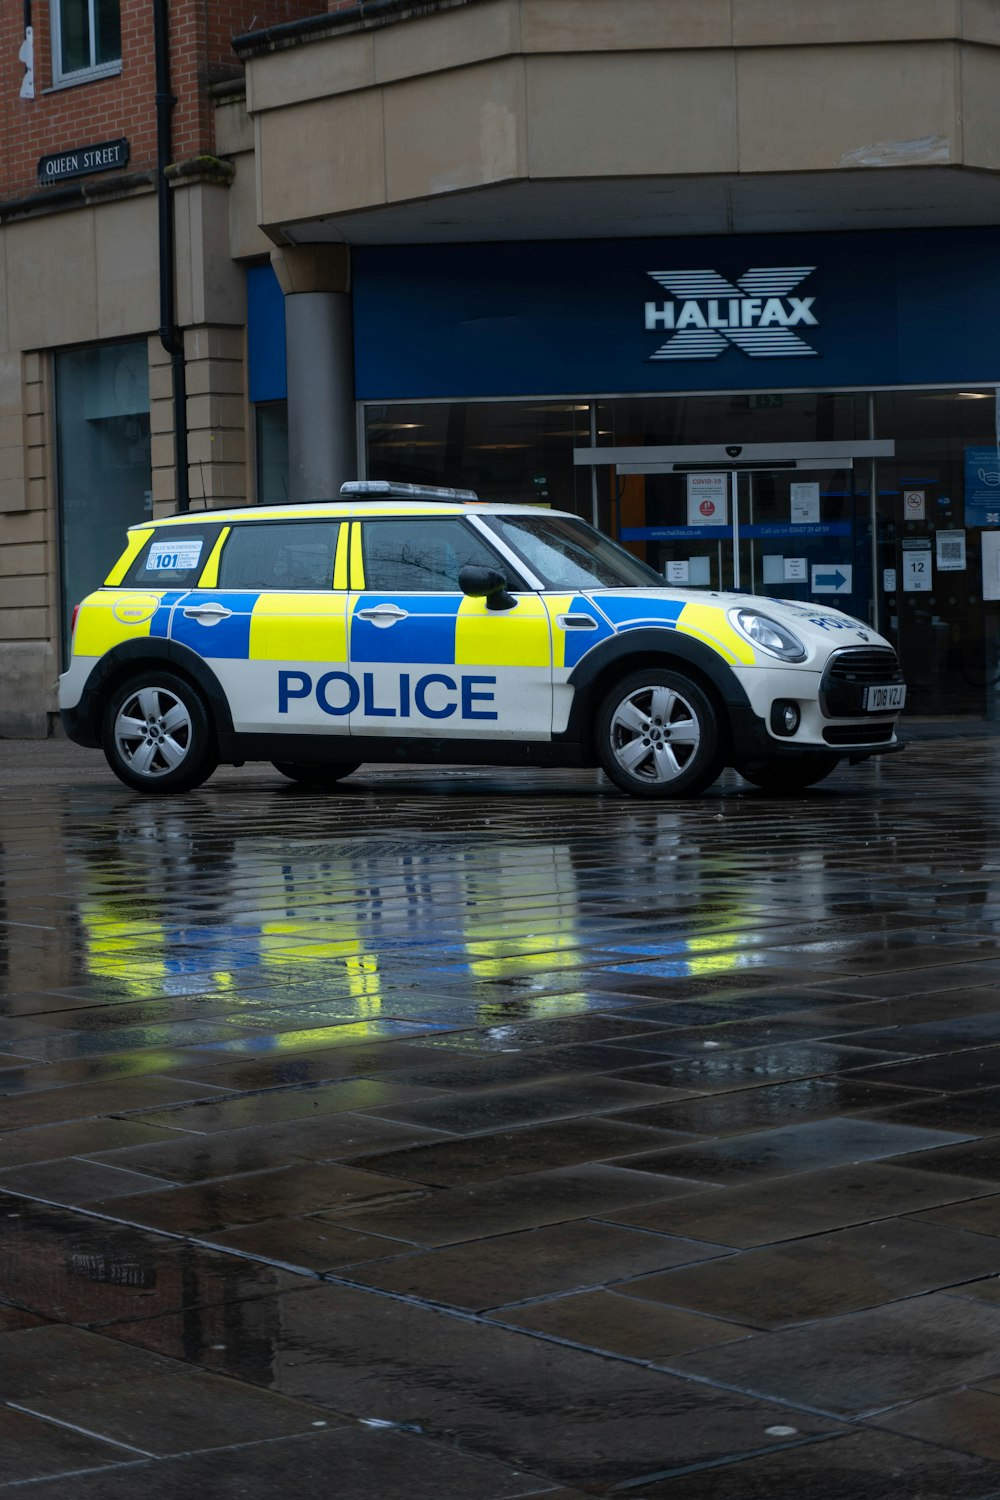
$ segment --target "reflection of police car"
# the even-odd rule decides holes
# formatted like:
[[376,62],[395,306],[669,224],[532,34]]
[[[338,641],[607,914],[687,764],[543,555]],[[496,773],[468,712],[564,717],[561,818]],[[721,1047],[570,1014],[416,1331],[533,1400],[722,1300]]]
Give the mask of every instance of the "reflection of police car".
[[574,516],[524,506],[480,505],[470,493],[376,483],[346,485],[340,502],[185,515],[134,527],[105,584],[77,607],[70,669],[60,678],[60,704],[68,736],[86,746],[101,746],[115,774],[140,791],[180,791],[199,785],[219,763],[266,759],[298,782],[334,782],[367,761],[601,766],[618,786],[640,796],[675,797],[699,793],[729,764],[758,785],[775,789],[805,787],[826,776],[843,756],[853,761],[896,745],[893,728],[905,691],[891,646],[837,610],[738,595],[666,588],[657,574]]

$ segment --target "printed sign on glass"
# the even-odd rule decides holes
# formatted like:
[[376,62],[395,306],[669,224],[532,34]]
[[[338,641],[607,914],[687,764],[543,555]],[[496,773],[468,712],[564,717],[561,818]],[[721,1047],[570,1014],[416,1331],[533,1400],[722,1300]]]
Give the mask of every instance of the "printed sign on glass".
[[902,588],[904,592],[931,592],[933,585],[933,568],[931,547],[929,539],[919,539],[919,545],[908,547],[904,539],[902,558]]
[[991,526],[1000,525],[1000,447],[993,445],[986,447],[969,447],[965,448],[965,519],[967,525],[980,526]]
[[939,571],[960,571],[966,569],[966,534],[964,530],[941,530],[936,533],[936,563]]
[[697,526],[716,525],[726,525],[728,521],[728,474],[716,474],[694,473],[687,475],[687,498],[688,524]]
[[983,599],[987,601],[1000,600],[1000,532],[987,532],[982,535],[982,567]]
[[811,572],[811,593],[816,594],[851,594],[853,585],[853,564],[837,562],[833,563],[813,564]]
[[790,484],[790,519],[793,524],[818,523],[820,519],[820,487],[818,482],[810,482],[796,483]]
[[189,570],[197,565],[201,555],[203,542],[199,540],[156,541],[151,544],[147,558],[146,567],[150,572]]

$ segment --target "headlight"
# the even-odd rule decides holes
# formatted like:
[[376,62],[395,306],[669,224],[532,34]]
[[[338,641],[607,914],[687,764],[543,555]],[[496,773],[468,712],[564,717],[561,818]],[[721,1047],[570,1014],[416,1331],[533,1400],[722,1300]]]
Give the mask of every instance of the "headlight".
[[750,642],[763,651],[787,661],[799,662],[805,659],[807,652],[801,640],[787,627],[768,616],[751,609],[740,608],[729,611],[729,620]]

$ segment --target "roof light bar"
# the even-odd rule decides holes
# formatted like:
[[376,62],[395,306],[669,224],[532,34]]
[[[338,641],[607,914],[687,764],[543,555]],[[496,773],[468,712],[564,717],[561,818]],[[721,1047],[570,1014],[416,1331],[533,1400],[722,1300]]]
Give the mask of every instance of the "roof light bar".
[[387,481],[376,480],[372,481],[355,481],[344,483],[339,491],[342,497],[352,498],[459,501],[478,501],[476,491]]

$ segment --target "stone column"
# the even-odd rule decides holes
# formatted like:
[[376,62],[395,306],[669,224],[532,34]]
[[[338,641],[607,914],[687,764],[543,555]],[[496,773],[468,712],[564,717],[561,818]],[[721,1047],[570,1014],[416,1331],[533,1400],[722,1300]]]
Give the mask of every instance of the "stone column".
[[335,499],[343,482],[357,477],[356,420],[349,248],[338,245],[286,247],[271,252],[271,260],[285,296],[289,450],[289,499],[298,502]]

